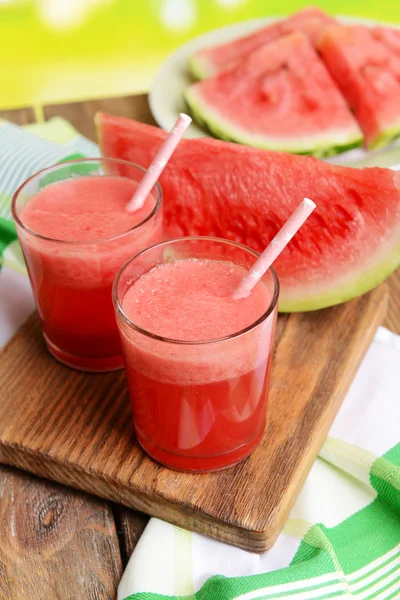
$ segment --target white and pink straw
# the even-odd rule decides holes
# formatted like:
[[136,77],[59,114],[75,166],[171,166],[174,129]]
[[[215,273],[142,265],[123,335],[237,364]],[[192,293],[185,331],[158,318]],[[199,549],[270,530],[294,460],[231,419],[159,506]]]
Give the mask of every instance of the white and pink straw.
[[191,122],[191,119],[187,114],[181,113],[174,126],[150,165],[131,199],[128,203],[126,207],[127,212],[133,212],[141,208],[152,189],[159,178],[162,172]]
[[252,290],[296,233],[304,223],[316,207],[316,205],[312,200],[305,198],[296,209],[270,243],[244,277],[233,293],[233,299],[241,299],[249,296]]

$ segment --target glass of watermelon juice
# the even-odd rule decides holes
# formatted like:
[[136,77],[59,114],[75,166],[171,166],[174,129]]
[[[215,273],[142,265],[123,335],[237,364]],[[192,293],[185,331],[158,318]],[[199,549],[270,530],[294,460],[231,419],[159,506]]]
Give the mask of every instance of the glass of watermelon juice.
[[144,169],[126,161],[97,158],[64,162],[41,171],[30,178],[15,193],[12,203],[12,212],[28,271],[46,343],[53,356],[69,366],[86,371],[107,371],[124,367],[112,300],[112,285],[116,272],[132,254],[162,239],[162,191],[157,183],[141,209],[129,215],[125,207],[145,173]]
[[201,237],[176,239],[158,244],[137,254],[121,268],[114,282],[113,298],[121,339],[135,428],[138,441],[145,451],[158,462],[175,469],[196,472],[214,471],[234,465],[247,457],[261,440],[265,426],[271,359],[275,331],[279,285],[275,272],[270,268],[248,298],[233,301],[231,294],[245,273],[256,261],[258,254],[245,246],[225,240]]

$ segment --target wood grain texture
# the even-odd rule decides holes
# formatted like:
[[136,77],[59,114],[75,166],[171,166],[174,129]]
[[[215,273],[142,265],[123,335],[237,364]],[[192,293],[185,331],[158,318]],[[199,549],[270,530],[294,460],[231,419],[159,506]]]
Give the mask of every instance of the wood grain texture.
[[383,286],[347,304],[322,311],[279,317],[267,428],[262,442],[251,457],[235,467],[214,474],[196,475],[174,472],[157,464],[145,455],[135,442],[125,382],[124,373],[90,374],[74,371],[57,363],[44,348],[38,318],[32,317],[0,354],[0,461],[117,502],[252,551],[262,552],[273,544],[292,506],[377,327],[382,322],[387,302],[387,288]]
[[70,104],[48,106],[44,107],[44,114],[47,119],[56,116],[62,117],[69,121],[78,131],[92,140],[96,140],[96,133],[94,123],[94,117],[97,111],[109,112],[115,115],[128,117],[140,121],[152,124],[156,124],[150,112],[147,95],[137,95],[128,97],[89,101]]
[[36,478],[7,467],[0,467],[0,508],[1,530],[0,559],[0,600],[75,600],[82,598],[93,600],[115,600],[118,583],[122,573],[122,565],[112,511],[105,501],[90,499],[84,494]]
[[391,275],[387,280],[387,284],[390,291],[390,295],[387,313],[386,317],[383,324],[385,326],[392,331],[400,335],[400,267],[396,272]]
[[127,508],[120,505],[113,505],[114,507],[113,511],[120,543],[121,556],[124,567],[125,567],[143,532],[149,520],[149,516]]
[[0,111],[0,118],[2,118],[17,124],[19,125],[23,125],[31,123],[35,121],[33,108],[20,108],[22,109],[4,111]]

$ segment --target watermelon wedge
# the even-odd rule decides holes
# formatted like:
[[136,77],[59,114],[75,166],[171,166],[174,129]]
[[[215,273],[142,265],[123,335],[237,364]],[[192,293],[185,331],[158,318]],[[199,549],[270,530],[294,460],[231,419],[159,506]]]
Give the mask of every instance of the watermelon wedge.
[[[290,214],[304,197],[311,197],[318,207],[276,261],[276,266],[281,282],[280,311],[300,311],[317,309],[339,303],[361,294],[377,285],[400,264],[400,173],[380,168],[355,169],[332,165],[311,157],[261,150],[208,138],[182,140],[160,178],[164,201],[164,215],[167,237],[191,235],[211,235],[236,240],[260,251],[269,243]],[[99,113],[96,117],[99,139],[103,156],[125,159],[148,167],[167,134],[160,129],[124,118]]]
[[323,156],[362,145],[362,134],[344,99],[323,63],[305,35],[301,33],[293,33],[274,42],[264,45],[235,66],[212,77],[191,85],[185,92],[185,98],[194,119],[218,138],[229,140],[260,148]]
[[360,26],[348,27],[337,25],[327,29],[321,38],[318,47],[324,61],[350,106],[354,111],[365,137],[366,148],[377,148],[385,145],[391,140],[400,135],[400,31],[392,30],[384,27],[368,28]]
[[223,70],[229,68],[255,50],[265,44],[276,40],[285,35],[298,31],[302,32],[309,37],[311,43],[315,45],[326,26],[335,24],[336,20],[318,8],[310,7],[293,14],[290,18],[280,20],[260,29],[249,35],[227,43],[198,50],[189,59],[189,68],[192,75],[197,79],[203,79],[214,75]]

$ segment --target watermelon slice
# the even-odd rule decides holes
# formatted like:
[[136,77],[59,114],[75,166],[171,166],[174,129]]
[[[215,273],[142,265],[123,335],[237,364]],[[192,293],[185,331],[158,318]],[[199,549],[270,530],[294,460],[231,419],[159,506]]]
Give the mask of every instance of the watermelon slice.
[[[281,282],[280,311],[312,310],[336,304],[361,294],[377,285],[400,264],[400,173],[380,168],[357,169],[332,165],[311,157],[261,150],[208,138],[182,140],[163,173],[160,180],[163,189],[165,226],[167,237],[191,235],[213,235],[239,241],[259,251],[269,243],[290,214],[304,197],[309,197],[317,203],[317,208],[276,261],[276,266]],[[96,118],[101,149],[104,156],[125,159],[148,167],[167,134],[160,129],[124,118],[99,113]]]
[[255,50],[265,44],[276,40],[281,37],[296,31],[302,32],[309,37],[311,43],[315,45],[326,26],[335,24],[336,20],[318,8],[310,7],[295,13],[289,18],[275,22],[247,36],[239,38],[227,43],[198,50],[189,59],[189,68],[193,76],[197,79],[203,79],[214,75],[223,70],[229,68]]
[[366,148],[377,148],[385,145],[391,140],[400,135],[400,32],[382,27],[369,29],[361,26],[347,27],[337,25],[326,30],[319,43],[319,50],[325,63],[349,104],[354,109],[355,115],[364,133]]
[[235,66],[213,77],[193,84],[185,91],[185,98],[196,121],[213,133],[216,137],[262,148],[322,156],[362,145],[362,134],[343,97],[306,36],[301,33],[294,33],[261,47]]

